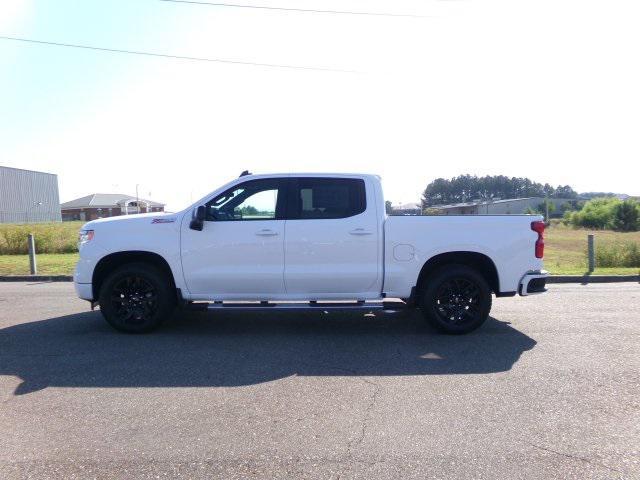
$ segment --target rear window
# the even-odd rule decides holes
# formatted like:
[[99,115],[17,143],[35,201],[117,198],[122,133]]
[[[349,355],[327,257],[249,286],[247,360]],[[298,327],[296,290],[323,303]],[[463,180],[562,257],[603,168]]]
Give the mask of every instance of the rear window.
[[293,218],[300,219],[334,219],[355,216],[365,211],[366,205],[365,185],[363,179],[325,178],[297,178],[297,186],[294,190]]

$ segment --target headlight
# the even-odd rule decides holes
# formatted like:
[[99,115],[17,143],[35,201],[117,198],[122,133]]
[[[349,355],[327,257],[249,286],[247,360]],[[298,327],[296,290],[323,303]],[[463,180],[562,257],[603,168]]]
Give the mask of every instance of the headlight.
[[78,242],[80,246],[87,243],[93,239],[94,237],[94,230],[81,230],[80,229]]

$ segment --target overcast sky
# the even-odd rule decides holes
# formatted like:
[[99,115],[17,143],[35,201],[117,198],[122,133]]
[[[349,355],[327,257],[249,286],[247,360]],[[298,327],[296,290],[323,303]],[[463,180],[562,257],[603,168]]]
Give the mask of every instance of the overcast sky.
[[554,185],[569,184],[579,191],[612,191],[640,195],[640,1],[628,1],[365,0],[245,0],[251,5],[416,15],[420,17],[337,14],[239,8],[145,0],[2,0],[0,7],[0,36],[185,56],[328,69],[312,70],[160,58],[0,40],[0,165],[58,173],[62,201],[96,192],[133,193],[140,183],[140,195],[168,203],[169,210],[177,210],[248,169],[255,173],[309,171],[364,172],[381,174],[388,199],[395,203],[417,201],[430,180],[467,173],[524,176]]

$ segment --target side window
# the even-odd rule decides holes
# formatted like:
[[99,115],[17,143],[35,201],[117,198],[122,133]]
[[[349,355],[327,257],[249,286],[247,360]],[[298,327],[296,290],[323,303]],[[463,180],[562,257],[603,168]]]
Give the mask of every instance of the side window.
[[297,215],[293,218],[302,219],[331,219],[344,218],[357,215],[365,211],[366,207],[365,181],[359,179],[327,178],[298,178],[297,182],[298,186],[295,192],[295,201],[297,205],[294,211]]
[[266,179],[249,181],[234,187],[215,197],[206,204],[206,219],[210,221],[230,221],[271,220],[282,217],[279,213],[279,203],[281,189],[279,180]]

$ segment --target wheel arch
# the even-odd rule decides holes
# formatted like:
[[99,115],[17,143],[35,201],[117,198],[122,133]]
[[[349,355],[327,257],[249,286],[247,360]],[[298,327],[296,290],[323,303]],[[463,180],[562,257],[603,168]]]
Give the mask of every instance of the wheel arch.
[[497,269],[492,259],[483,253],[468,251],[455,251],[438,254],[432,257],[423,265],[417,279],[416,286],[417,291],[421,289],[425,281],[431,273],[443,266],[449,264],[459,264],[468,266],[474,269],[483,276],[489,285],[492,291],[496,294],[500,294],[500,283]]
[[154,266],[164,273],[171,283],[172,291],[176,291],[176,282],[168,262],[160,255],[156,253],[147,251],[133,250],[135,251],[123,251],[111,253],[100,259],[93,270],[92,279],[92,286],[94,299],[98,298],[101,286],[109,274],[117,268],[130,263],[146,263]]

